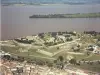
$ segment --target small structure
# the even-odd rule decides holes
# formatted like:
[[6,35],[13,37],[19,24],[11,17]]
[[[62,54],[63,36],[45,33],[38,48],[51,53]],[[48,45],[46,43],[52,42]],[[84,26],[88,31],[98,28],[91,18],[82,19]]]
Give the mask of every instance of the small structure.
[[45,41],[49,43],[50,42],[54,42],[55,38],[53,37],[49,38],[47,38],[49,39]]
[[93,52],[95,54],[100,54],[100,48],[98,47],[94,49]]
[[92,51],[96,50],[98,46],[94,45],[89,45],[87,49],[87,50]]
[[65,43],[66,39],[65,36],[60,35],[58,36],[57,37],[57,38],[63,40]]
[[88,48],[89,51],[93,51],[91,52],[95,54],[100,54],[100,47],[99,47],[95,45],[89,45]]

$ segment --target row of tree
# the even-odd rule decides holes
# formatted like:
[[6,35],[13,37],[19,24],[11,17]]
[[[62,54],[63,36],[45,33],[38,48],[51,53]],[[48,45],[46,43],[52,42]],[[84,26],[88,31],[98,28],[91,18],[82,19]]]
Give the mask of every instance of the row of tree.
[[24,41],[22,37],[21,40],[17,39],[13,39],[16,41],[21,43],[30,44],[34,42],[34,40],[30,40],[26,39]]

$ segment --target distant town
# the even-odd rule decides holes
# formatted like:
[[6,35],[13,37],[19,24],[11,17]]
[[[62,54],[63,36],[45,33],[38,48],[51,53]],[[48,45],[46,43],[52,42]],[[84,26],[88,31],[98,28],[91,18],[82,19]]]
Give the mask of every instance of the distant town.
[[[63,32],[59,31],[60,32],[52,32],[44,33],[40,33],[36,35],[29,36],[17,38],[10,40],[8,40],[0,41],[1,48],[0,53],[1,62],[0,65],[5,66],[3,67],[8,67],[5,72],[5,73],[9,73],[9,75],[99,75],[100,73],[100,32],[92,31],[88,31],[80,32],[72,31],[68,32],[68,31]],[[2,74],[3,70],[1,73]]]

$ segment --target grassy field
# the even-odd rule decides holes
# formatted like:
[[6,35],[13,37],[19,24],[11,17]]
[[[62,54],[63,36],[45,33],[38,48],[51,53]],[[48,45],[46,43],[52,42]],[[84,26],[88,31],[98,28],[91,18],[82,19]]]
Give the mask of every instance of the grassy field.
[[53,60],[48,58],[50,58],[50,57],[46,55],[36,52],[36,49],[31,49],[27,52],[19,52],[19,47],[12,47],[2,46],[1,49],[6,52],[8,52],[13,55],[27,57],[25,58],[36,59],[46,59],[44,60],[48,59],[46,60]]
[[87,64],[82,64],[79,66],[75,65],[73,66],[81,69],[82,69],[91,71],[100,73],[100,64],[96,63],[97,64],[92,64],[92,65],[85,63]]
[[85,59],[88,60],[100,60],[100,55],[96,54],[94,54],[90,57]]
[[[47,55],[41,54],[43,53],[39,53],[38,54],[37,49],[29,49],[28,52],[19,52],[19,48],[21,48],[26,49],[23,47],[15,46],[15,47],[1,46],[1,48],[3,51],[11,53],[13,55],[25,57],[26,60],[30,61],[31,60],[35,60],[43,62],[47,61],[45,62],[50,62],[51,63],[55,61],[53,60],[56,60],[59,56],[63,56],[65,60],[67,60],[67,56],[71,56],[77,60],[81,60],[84,59],[89,61],[96,60],[100,60],[100,55],[94,54],[92,54],[88,56],[87,56],[86,52],[84,55],[72,54],[66,53],[70,51],[65,50],[60,52],[61,53],[58,53],[52,57],[50,57]],[[97,64],[92,64],[92,65],[85,63],[86,64],[82,64],[78,66],[79,65],[73,65],[73,66],[78,68],[92,71],[99,72],[100,72],[100,64],[96,63]],[[46,50],[49,52],[53,53],[58,51],[62,49],[58,49],[55,47],[51,47],[53,48],[48,49],[50,48],[46,49],[43,50],[47,51]]]
[[55,47],[53,47],[47,50],[52,53],[53,53],[57,51],[60,51]]
[[[29,49],[28,52],[19,52],[19,48],[21,48],[18,46],[14,47],[2,46],[1,48],[3,51],[15,54],[19,56],[29,57],[30,58],[35,58],[33,57],[38,58],[40,58],[47,59],[51,58],[51,57],[47,55],[37,52],[37,49]],[[84,55],[80,55],[76,54],[78,55],[70,54],[66,53],[69,52],[67,50],[59,49],[55,48],[57,47],[53,47],[51,48],[45,49],[43,50],[51,53],[56,53],[58,51],[62,51],[58,53],[52,57],[52,58],[56,58],[60,56],[63,56],[66,60],[66,56],[69,55],[70,55],[76,59],[79,60],[83,59],[88,60],[100,60],[100,55],[94,54],[90,55],[92,56],[87,56],[86,52]],[[21,47],[22,48],[24,49],[25,48]],[[45,57],[46,57],[47,58],[45,58]],[[52,59],[50,59],[50,60],[51,60]]]

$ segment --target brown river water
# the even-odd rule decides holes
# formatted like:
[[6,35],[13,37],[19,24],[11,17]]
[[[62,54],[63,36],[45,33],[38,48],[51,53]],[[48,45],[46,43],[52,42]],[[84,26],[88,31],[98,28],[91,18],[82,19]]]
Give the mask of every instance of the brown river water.
[[100,31],[100,18],[67,18],[59,19],[61,18],[51,19],[43,19],[45,18],[39,19],[40,18],[36,19],[29,19],[29,16],[32,16],[34,14],[58,14],[56,13],[60,14],[77,13],[91,13],[100,12],[100,4],[96,4],[94,5],[49,5],[33,6],[1,6],[1,36],[2,40],[12,39],[15,38],[24,36],[31,35],[43,32],[47,32],[60,31],[78,31],[91,30]]

